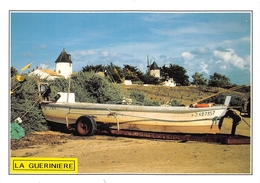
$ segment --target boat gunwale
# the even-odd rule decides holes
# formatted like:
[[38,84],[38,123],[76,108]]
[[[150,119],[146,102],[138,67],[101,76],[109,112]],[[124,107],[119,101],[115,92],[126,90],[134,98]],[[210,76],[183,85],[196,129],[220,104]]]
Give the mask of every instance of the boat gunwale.
[[[151,112],[173,113],[172,112],[178,113],[178,112],[182,113],[199,112],[215,110],[224,110],[228,108],[228,107],[223,105],[217,106],[208,107],[200,108],[195,108],[187,106],[142,106],[132,105],[112,104],[91,103],[76,102],[74,103],[62,103],[48,102],[44,102],[40,104],[42,105],[41,106],[57,107],[62,108],[76,109],[83,110],[107,110],[111,112],[112,111],[130,111]],[[122,107],[122,109],[119,108]],[[139,110],[143,109],[142,110],[142,111]],[[92,105],[93,107],[90,106]]]

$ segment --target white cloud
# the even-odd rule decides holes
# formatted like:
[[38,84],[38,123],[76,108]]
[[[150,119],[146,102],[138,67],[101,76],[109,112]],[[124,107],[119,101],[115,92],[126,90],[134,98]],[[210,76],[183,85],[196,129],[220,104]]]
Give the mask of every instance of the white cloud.
[[229,62],[227,61],[231,60],[231,53],[229,52],[225,52],[217,50],[215,50],[214,49],[213,54],[215,57],[225,61],[225,62]]
[[28,57],[32,57],[34,55],[30,52],[23,52],[23,54],[22,52],[23,56]]
[[200,55],[205,55],[209,54],[209,48],[204,46],[199,46],[201,47],[198,47],[194,50],[192,52],[193,54]]
[[153,13],[151,14],[143,14],[145,15],[140,18],[143,20],[149,22],[161,22],[170,23],[168,22],[172,23],[176,18],[182,18],[180,17],[184,15],[180,13],[167,14],[161,13]]
[[43,49],[47,49],[47,45],[43,44],[42,44],[38,46],[40,47],[39,48]]
[[[72,52],[69,53],[72,55],[72,61],[75,63],[77,63],[77,67],[74,68],[80,68],[86,66],[86,62],[90,62],[88,61],[94,57],[97,57],[98,53],[98,51],[96,50],[90,49],[86,49],[88,50],[76,50]],[[94,63],[90,63],[88,64],[92,64]]]
[[235,45],[246,44],[250,44],[251,39],[249,38],[251,37],[240,37],[240,38],[233,40],[225,40],[219,44],[229,46],[233,46],[232,47]]
[[214,50],[213,53],[214,56],[219,59],[225,62],[226,63],[231,64],[236,67],[242,69],[244,69],[247,64],[247,62],[242,58],[238,56],[235,52],[235,50],[231,49],[227,49],[227,51]]
[[40,64],[39,67],[43,69],[48,69],[48,65],[46,64]]
[[208,64],[204,63],[206,62],[202,62],[201,61],[200,66],[202,70],[202,72],[204,72],[209,75],[210,73],[210,72],[208,68]]
[[108,51],[103,51],[102,50],[101,55],[105,57],[109,56],[110,52]]
[[78,50],[72,53],[74,54],[84,56],[91,55],[95,55],[96,53],[96,51],[94,50]]
[[181,55],[184,61],[189,61],[193,59],[194,57],[194,55],[189,52],[183,52]]
[[237,55],[238,54],[233,54],[232,57],[233,62],[234,60],[233,64],[237,67],[243,69],[244,69],[245,64],[245,60]]
[[224,70],[227,69],[227,65],[221,65],[220,68]]

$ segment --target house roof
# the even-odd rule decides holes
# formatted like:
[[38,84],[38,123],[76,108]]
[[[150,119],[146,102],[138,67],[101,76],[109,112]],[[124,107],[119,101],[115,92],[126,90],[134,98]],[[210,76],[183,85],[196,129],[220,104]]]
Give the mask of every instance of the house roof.
[[71,58],[71,54],[67,54],[64,48],[63,50],[58,57],[55,62],[56,63],[64,62],[67,63],[72,63]]
[[57,73],[53,70],[42,69],[40,68],[33,71],[34,72],[29,73],[29,77],[30,76],[34,75],[40,77],[42,79],[52,80],[59,77],[61,77],[63,76]]
[[156,70],[160,69],[156,63],[155,60],[150,67],[150,70]]
[[37,69],[39,70],[50,75],[51,76],[63,76],[59,74],[53,70],[41,69]]

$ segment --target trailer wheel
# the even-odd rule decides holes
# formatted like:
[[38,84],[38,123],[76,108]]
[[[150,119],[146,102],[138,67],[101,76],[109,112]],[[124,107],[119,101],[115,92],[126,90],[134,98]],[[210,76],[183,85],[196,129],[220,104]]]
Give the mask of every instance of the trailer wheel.
[[96,131],[97,127],[97,125],[95,121],[92,117],[88,116],[81,116],[81,117],[77,119],[76,124],[76,130],[78,135],[85,136],[89,136],[93,135]]

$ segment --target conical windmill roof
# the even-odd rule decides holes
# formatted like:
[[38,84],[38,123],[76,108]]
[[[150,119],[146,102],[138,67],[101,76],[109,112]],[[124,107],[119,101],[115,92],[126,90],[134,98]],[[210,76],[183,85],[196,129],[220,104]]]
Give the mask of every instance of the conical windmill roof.
[[67,63],[72,63],[71,59],[71,55],[66,53],[65,49],[63,49],[63,50],[58,57],[55,62],[56,63],[64,62]]
[[160,69],[156,63],[157,62],[153,62],[151,66],[150,65],[150,70],[159,70]]

